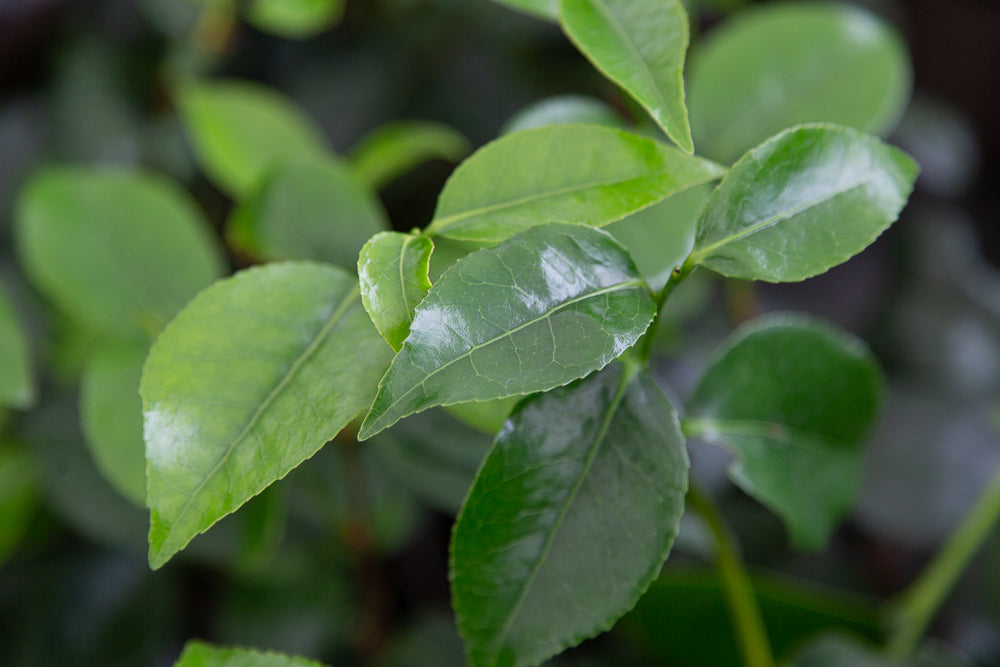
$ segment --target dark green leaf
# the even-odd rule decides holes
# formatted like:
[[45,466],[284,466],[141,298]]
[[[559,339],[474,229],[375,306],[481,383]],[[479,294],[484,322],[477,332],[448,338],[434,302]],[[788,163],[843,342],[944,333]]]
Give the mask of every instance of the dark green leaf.
[[391,354],[362,308],[354,277],[333,267],[303,263],[283,263],[244,271],[205,290],[171,322],[151,349],[141,380],[147,460],[147,501],[151,510],[150,563],[156,569],[191,540],[309,457],[367,406]]
[[245,81],[225,80],[187,84],[179,91],[178,102],[182,119],[196,155],[205,173],[221,188],[234,197],[249,194],[269,171],[288,160],[326,154],[326,141],[320,129],[290,100],[273,89]]
[[435,406],[533,393],[559,386],[605,366],[636,342],[651,322],[655,307],[629,256],[606,232],[588,227],[555,223],[535,227],[495,247],[481,250],[458,262],[440,278],[416,310],[410,333],[379,386],[379,391],[359,432],[364,440],[408,415]]
[[343,12],[344,0],[252,0],[245,14],[246,20],[259,29],[278,36],[293,39],[308,39],[326,30],[339,20]]
[[891,129],[905,108],[909,95],[911,74],[908,55],[902,40],[890,26],[861,8],[846,4],[828,3],[784,3],[752,8],[711,35],[698,50],[693,50],[689,78],[689,103],[696,142],[705,155],[728,163],[778,131],[800,123],[825,121],[849,126],[879,135]]
[[24,333],[12,307],[8,302],[4,292],[0,289],[0,406],[26,409],[35,401],[35,385],[30,369],[31,361],[27,341]]
[[635,603],[660,570],[678,530],[687,486],[688,458],[675,413],[655,382],[643,371],[616,364],[577,383],[538,396],[520,405],[499,435],[476,480],[456,524],[453,537],[450,576],[457,619],[473,667],[500,665],[536,665],[562,650],[607,629]]
[[103,333],[131,337],[140,331],[152,337],[188,300],[222,273],[222,260],[197,207],[187,194],[170,182],[147,174],[116,170],[98,171],[68,168],[55,168],[39,172],[23,191],[17,212],[19,255],[35,286],[76,321]]
[[588,123],[620,128],[624,128],[624,122],[614,108],[599,99],[576,95],[564,95],[544,99],[521,110],[508,120],[501,131],[502,136],[518,131],[559,124]]
[[775,282],[797,281],[819,274],[859,253],[896,220],[911,191],[919,168],[905,153],[876,139],[844,127],[818,124],[788,129],[747,153],[731,170],[709,199],[700,216],[694,251],[689,260],[727,276]]
[[261,187],[235,210],[228,223],[227,233],[232,243],[265,260],[309,260],[329,262],[350,270],[356,268],[359,251],[369,237],[389,227],[386,216],[376,195],[367,184],[360,181],[349,166],[329,157],[292,160],[277,167],[263,179]]
[[142,428],[142,407],[139,391],[140,376],[149,347],[145,342],[125,343],[115,342],[97,350],[86,365],[81,383],[81,423],[91,454],[98,469],[113,488],[137,505],[145,506],[146,483],[145,472],[146,467]]
[[440,159],[456,162],[466,155],[471,148],[467,139],[453,128],[443,124],[425,121],[398,121],[380,126],[360,140],[351,152],[351,159],[360,178],[375,188],[379,188],[423,162],[434,159]]
[[555,21],[558,16],[558,0],[495,0],[496,2],[539,18]]
[[411,235],[394,232],[383,232],[371,238],[362,249],[357,263],[363,304],[370,317],[384,339],[397,352],[408,334],[415,309],[426,295],[431,286],[428,275],[430,259],[434,246],[429,237],[421,235]]
[[429,233],[470,241],[500,241],[534,225],[550,221],[604,226],[690,187],[719,178],[725,169],[699,158],[689,157],[670,146],[620,130],[594,125],[552,125],[506,135],[479,150],[459,166],[443,188]]
[[269,652],[261,652],[249,649],[229,648],[218,647],[199,641],[189,641],[174,667],[324,667],[320,664],[307,659]]
[[34,487],[35,477],[30,460],[26,454],[20,450],[0,443],[0,569],[10,555],[17,547],[34,513],[36,504]]
[[684,97],[683,69],[689,38],[688,18],[681,0],[560,0],[559,13],[560,22],[569,37],[598,70],[622,87],[648,111],[664,131],[681,149],[690,155],[694,150]]
[[785,520],[795,546],[813,550],[823,548],[833,527],[852,505],[859,485],[861,442],[875,420],[879,408],[882,382],[876,363],[862,342],[819,321],[802,316],[780,315],[759,319],[737,331],[702,377],[689,400],[684,432],[713,440],[729,449],[735,459],[729,473],[734,482]]

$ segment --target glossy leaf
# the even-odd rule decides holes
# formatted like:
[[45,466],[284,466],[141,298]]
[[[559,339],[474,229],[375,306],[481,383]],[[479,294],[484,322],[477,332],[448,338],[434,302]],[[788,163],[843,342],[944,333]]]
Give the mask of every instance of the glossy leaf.
[[906,46],[893,28],[864,9],[844,3],[812,2],[808,3],[783,3],[753,8],[741,13],[708,37],[698,49],[692,50],[688,98],[695,140],[703,154],[727,163],[782,129],[805,122],[834,122],[879,135],[891,129],[908,103],[911,74]]
[[598,99],[576,95],[562,95],[544,99],[521,110],[509,119],[502,129],[500,134],[510,134],[518,131],[559,124],[585,123],[624,128],[625,123],[613,107]]
[[603,74],[622,87],[646,109],[670,138],[686,153],[692,154],[694,150],[684,97],[683,69],[689,38],[688,18],[682,0],[560,0],[559,17],[564,30],[577,47]]
[[428,276],[430,258],[434,247],[429,237],[391,232],[383,232],[371,238],[362,249],[358,261],[358,273],[360,281],[362,301],[366,310],[385,341],[396,351],[400,350],[403,340],[407,337],[416,306],[420,303],[431,286]]
[[457,162],[469,152],[471,147],[467,139],[456,130],[444,124],[426,121],[397,121],[380,126],[361,139],[351,152],[351,160],[360,178],[375,188],[379,188],[423,162],[435,159]]
[[349,166],[329,157],[305,159],[296,159],[279,166],[263,179],[261,187],[238,207],[228,222],[227,235],[232,243],[258,257],[268,260],[309,260],[329,262],[352,271],[356,266],[359,251],[369,237],[389,227],[386,215],[376,195],[367,184],[359,180]]
[[526,401],[514,411],[487,457],[454,528],[450,566],[453,604],[472,666],[535,665],[566,648],[606,630],[633,605],[658,574],[677,533],[687,487],[688,458],[675,413],[657,385],[645,372],[616,364],[581,381]]
[[862,342],[821,322],[802,316],[778,315],[757,320],[737,331],[705,372],[688,401],[685,433],[702,436],[726,447],[735,456],[729,475],[741,488],[784,519],[796,547],[813,550],[823,548],[835,524],[851,507],[859,485],[861,441],[872,427],[879,409],[882,381],[876,363]]
[[306,263],[284,263],[246,270],[203,291],[169,324],[151,350],[145,366],[140,391],[143,402],[147,465],[147,501],[151,511],[149,563],[156,569],[195,537],[311,456],[369,404],[378,379],[389,362],[390,352],[363,311],[354,278],[339,268]]
[[307,39],[315,36],[334,25],[340,19],[344,9],[344,0],[252,0],[245,12],[246,20],[259,29],[278,36],[293,39]]
[[190,641],[186,644],[182,654],[173,667],[324,667],[319,663],[299,657],[293,657],[271,652],[262,652],[250,649],[217,647],[201,641]]
[[498,3],[539,18],[548,19],[554,21],[558,18],[558,0],[494,0]]
[[179,109],[187,134],[202,168],[215,184],[232,196],[240,197],[251,193],[269,171],[289,160],[325,154],[326,141],[319,127],[287,98],[273,89],[245,81],[225,80],[209,82],[188,83],[178,93]]
[[919,168],[905,153],[876,139],[847,128],[829,125],[805,125],[782,132],[742,157],[711,196],[701,214],[694,250],[689,261],[727,276],[774,282],[798,281],[823,272],[859,253],[896,220],[912,189]]
[[605,366],[636,342],[651,322],[655,305],[627,253],[606,232],[583,226],[552,223],[530,229],[502,244],[473,253],[446,272],[417,307],[409,335],[384,377],[359,434],[364,440],[406,416],[434,406],[532,393],[559,386]]
[[688,156],[664,144],[617,129],[593,125],[553,125],[506,135],[479,150],[458,167],[442,191],[429,233],[462,240],[497,242],[532,226],[549,221],[604,226],[685,189],[720,177],[725,171],[714,163]]
[[22,193],[17,212],[20,259],[36,287],[77,322],[103,333],[131,337],[138,331],[153,336],[188,300],[222,274],[222,260],[202,216],[188,195],[172,183],[152,175],[120,170],[97,171],[72,168],[52,168],[38,173]]
[[145,342],[115,342],[97,350],[86,365],[82,380],[80,400],[81,423],[91,454],[98,469],[115,490],[139,506],[145,506],[146,482],[145,473],[146,467],[142,428],[142,406],[139,394],[140,375],[149,347]]
[[0,290],[0,407],[28,408],[35,400],[35,385],[31,370],[31,360],[26,337],[13,309],[2,290]]

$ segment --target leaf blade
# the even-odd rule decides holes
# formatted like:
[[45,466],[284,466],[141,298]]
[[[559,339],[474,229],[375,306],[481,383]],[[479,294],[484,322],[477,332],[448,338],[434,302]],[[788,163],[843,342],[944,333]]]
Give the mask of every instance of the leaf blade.
[[300,657],[294,657],[272,652],[263,652],[249,649],[222,647],[217,646],[200,641],[194,640],[188,642],[174,667],[324,667],[320,663]]
[[31,362],[27,339],[14,311],[3,290],[0,290],[0,407],[29,408],[34,401],[36,392],[35,384],[31,371]]
[[361,139],[351,151],[350,158],[360,178],[377,189],[421,163],[434,159],[440,159],[456,162],[466,155],[471,148],[468,140],[456,130],[444,124],[427,121],[397,121],[380,126]]

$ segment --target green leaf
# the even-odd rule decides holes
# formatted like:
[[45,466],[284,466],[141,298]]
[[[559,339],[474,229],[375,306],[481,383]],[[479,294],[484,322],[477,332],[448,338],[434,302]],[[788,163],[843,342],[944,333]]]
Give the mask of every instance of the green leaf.
[[349,166],[329,156],[291,160],[277,167],[262,180],[261,186],[236,209],[227,224],[227,235],[232,243],[258,257],[268,260],[309,260],[329,262],[353,271],[357,264],[357,254],[368,238],[389,227],[386,215],[376,195],[366,183],[360,181]]
[[269,171],[286,161],[307,156],[323,155],[327,151],[325,138],[319,127],[296,106],[293,101],[271,88],[245,81],[224,80],[208,82],[187,83],[178,92],[178,101],[181,117],[197,158],[205,172],[216,185],[231,195],[238,198],[251,193]]
[[139,506],[145,506],[146,483],[145,472],[146,467],[142,428],[142,406],[139,394],[140,378],[149,347],[145,342],[115,343],[105,345],[94,353],[86,365],[82,379],[80,398],[81,425],[94,462],[104,477],[114,489]]
[[743,156],[713,193],[701,213],[694,251],[688,260],[729,277],[776,282],[798,281],[819,274],[859,253],[896,220],[913,187],[919,169],[909,156],[877,139],[844,127],[817,124],[791,128],[772,138]]
[[507,121],[500,133],[502,135],[510,134],[518,131],[558,124],[584,123],[595,124],[624,129],[625,123],[616,110],[603,101],[589,97],[577,95],[562,95],[544,99],[519,111]]
[[868,641],[860,641],[853,636],[831,633],[807,644],[788,662],[788,667],[972,667],[972,663],[963,656],[944,646],[931,646],[923,648],[902,662],[886,657],[884,649]]
[[0,407],[11,407],[25,409],[31,406],[35,399],[35,383],[30,369],[31,361],[27,340],[12,306],[8,301],[2,290],[0,290]]
[[23,190],[16,213],[20,259],[36,287],[75,321],[105,334],[134,338],[137,331],[152,337],[197,292],[223,273],[221,257],[199,210],[187,194],[171,182],[152,175],[122,170],[92,170],[80,168],[52,168],[39,172]]
[[834,122],[875,134],[884,134],[894,126],[908,102],[911,80],[909,58],[903,41],[893,28],[864,9],[846,4],[828,3],[784,3],[751,8],[710,35],[692,54],[689,76],[689,102],[695,140],[705,155],[727,163],[782,129],[805,122]]
[[879,409],[883,381],[875,361],[861,341],[816,320],[802,316],[779,315],[759,319],[737,331],[703,375],[688,402],[684,432],[716,441],[731,451],[735,460],[729,471],[734,482],[785,520],[795,546],[814,551],[824,546],[834,526],[850,508],[857,493],[862,440],[874,423]]
[[252,0],[245,14],[246,20],[260,30],[289,39],[308,39],[317,35],[338,22],[343,14],[344,0]]
[[685,101],[683,74],[684,62],[689,40],[689,27],[687,15],[681,0],[560,0],[559,17],[564,31],[585,56],[607,77],[622,87],[646,109],[670,138],[686,153],[692,154],[694,149]]
[[444,124],[426,121],[398,121],[382,125],[361,139],[351,152],[350,158],[360,178],[375,188],[379,188],[423,162],[435,159],[457,162],[470,151],[471,147],[467,139],[457,131]]
[[525,401],[514,411],[485,461],[455,525],[450,562],[453,604],[472,666],[535,665],[566,648],[606,630],[633,606],[659,572],[678,530],[687,486],[688,458],[675,413],[655,382],[644,371],[616,364],[581,381]]
[[704,159],[688,156],[664,144],[617,129],[593,125],[554,125],[508,134],[480,149],[457,168],[441,192],[434,220],[426,232],[461,240],[493,242],[503,240],[532,226],[549,221],[604,226],[685,189],[720,177],[725,169]]
[[324,667],[319,663],[299,657],[292,657],[277,653],[269,652],[261,652],[249,649],[217,647],[201,641],[190,641],[186,644],[182,654],[173,667]]
[[416,306],[421,302],[431,287],[428,275],[430,258],[434,247],[429,237],[391,232],[383,232],[371,238],[362,249],[357,263],[363,305],[385,341],[396,351],[400,350],[403,340],[407,337]]
[[498,432],[520,398],[516,396],[508,398],[489,401],[476,401],[447,406],[445,410],[464,423],[485,433],[492,435]]
[[147,463],[147,501],[151,511],[149,563],[157,569],[191,540],[312,455],[368,405],[391,354],[362,308],[354,277],[341,269],[306,263],[282,263],[246,270],[203,291],[168,325],[150,351],[139,387],[143,402]]
[[25,533],[34,514],[36,505],[35,490],[35,474],[28,456],[21,450],[0,444],[0,568],[17,547]]
[[656,308],[629,255],[605,232],[584,226],[553,223],[535,227],[497,246],[480,250],[459,261],[441,277],[417,308],[408,338],[379,384],[379,390],[358,436],[366,439],[406,416],[433,406],[499,398],[548,390],[604,367],[636,342],[651,322]]
[[498,3],[539,18],[555,21],[558,17],[558,0],[494,0]]

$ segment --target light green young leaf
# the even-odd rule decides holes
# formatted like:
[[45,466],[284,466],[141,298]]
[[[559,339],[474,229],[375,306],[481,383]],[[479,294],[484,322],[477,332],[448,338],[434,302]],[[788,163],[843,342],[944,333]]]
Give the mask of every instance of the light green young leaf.
[[147,465],[147,503],[151,510],[149,561],[157,569],[192,539],[314,454],[367,406],[392,355],[363,310],[354,277],[341,269],[308,263],[282,263],[246,270],[201,292],[166,328],[152,348],[144,368],[140,390],[143,402]]
[[558,17],[558,0],[494,0],[498,3],[539,18],[555,21]]
[[532,228],[495,247],[480,250],[459,261],[441,277],[416,309],[409,336],[379,384],[379,390],[358,435],[367,439],[406,416],[437,405],[501,398],[551,389],[604,367],[636,342],[650,324],[656,308],[629,255],[605,232],[585,226],[554,223]]
[[788,129],[747,153],[731,170],[709,199],[701,214],[694,250],[688,261],[730,277],[773,282],[797,281],[819,274],[859,253],[895,221],[908,198],[919,168],[907,154],[870,136],[836,125],[814,124]]
[[350,158],[360,178],[375,188],[379,188],[418,165],[429,160],[438,159],[456,162],[469,153],[471,147],[467,139],[457,131],[444,124],[426,121],[397,121],[380,126],[361,139],[351,152]]
[[200,641],[194,640],[187,643],[182,654],[173,667],[324,667],[319,663],[299,657],[293,657],[271,652],[262,652],[250,649],[219,647]]
[[433,221],[426,232],[460,240],[498,242],[539,223],[550,221],[604,226],[686,189],[721,177],[725,170],[712,162],[686,155],[662,143],[617,129],[593,125],[552,125],[506,135],[480,149],[459,166],[443,188]]
[[284,38],[302,40],[311,38],[328,29],[340,20],[344,9],[344,0],[252,0],[244,14],[247,21],[261,30]]
[[832,529],[853,504],[859,483],[861,442],[877,419],[883,382],[875,361],[862,342],[845,333],[805,316],[780,315],[759,319],[737,331],[703,375],[688,402],[684,429],[689,435],[706,437],[728,448],[735,458],[729,476],[744,490],[784,519],[796,547],[816,551],[824,546]]
[[510,134],[518,131],[559,124],[585,123],[602,125],[624,129],[625,122],[611,106],[598,99],[577,95],[562,95],[543,99],[519,111],[507,121],[499,134],[503,135]]
[[197,206],[184,191],[171,182],[149,174],[120,170],[92,170],[72,168],[52,168],[39,172],[22,192],[16,213],[20,260],[37,288],[74,320],[101,333],[133,338],[137,331],[152,337],[198,291],[220,276],[223,270],[221,256]]
[[389,227],[385,213],[374,191],[357,177],[349,166],[329,156],[291,160],[278,166],[262,180],[261,186],[234,211],[227,224],[227,236],[232,244],[258,257],[268,260],[308,260],[329,262],[353,271],[357,264],[358,252],[369,237]]
[[187,83],[178,92],[178,104],[185,129],[201,167],[217,186],[236,198],[250,194],[270,171],[282,163],[293,159],[327,154],[328,149],[322,131],[294,102],[271,88],[245,81],[224,80],[220,81]]
[[862,8],[843,3],[782,3],[753,7],[708,36],[697,51],[693,48],[689,76],[689,103],[695,140],[703,154],[729,164],[745,151],[785,128],[805,122],[833,122],[875,134],[884,134],[896,124],[909,98],[911,76],[908,53],[902,40],[893,28]]
[[26,337],[13,309],[2,290],[0,290],[0,407],[9,407],[25,409],[31,406],[35,399],[35,383],[30,369],[31,365],[30,354]]
[[581,381],[531,399],[520,405],[504,427],[484,463],[454,527],[450,564],[453,604],[472,667],[536,665],[564,649],[610,628],[616,620],[633,606],[659,572],[679,528],[687,486],[688,458],[674,410],[652,379],[643,371],[616,364]]
[[146,342],[113,342],[100,348],[92,355],[85,368],[81,383],[80,408],[82,429],[95,464],[109,484],[117,491],[140,507],[145,505],[146,483],[145,473],[146,467],[142,428],[142,407],[139,391],[140,378],[149,347]]
[[383,232],[371,238],[361,250],[357,265],[361,288],[362,301],[368,314],[384,339],[395,351],[399,351],[403,341],[407,337],[416,306],[421,302],[431,287],[428,275],[430,258],[434,247],[429,237],[421,235],[412,235],[395,232]]
[[597,69],[632,95],[651,115],[670,138],[686,153],[692,154],[694,149],[685,101],[683,74],[684,62],[689,40],[688,18],[682,0],[560,0],[559,19],[566,34]]

